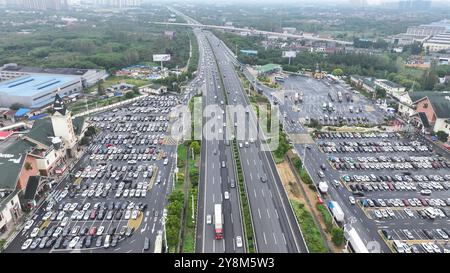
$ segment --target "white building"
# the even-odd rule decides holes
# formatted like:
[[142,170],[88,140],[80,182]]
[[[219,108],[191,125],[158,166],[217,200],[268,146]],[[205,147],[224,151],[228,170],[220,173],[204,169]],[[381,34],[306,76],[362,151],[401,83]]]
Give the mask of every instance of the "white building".
[[449,50],[450,48],[450,32],[446,32],[441,34],[435,35],[423,43],[423,47],[427,49],[431,52],[435,52],[443,50]]
[[405,92],[406,90],[406,88],[398,84],[388,80],[384,79],[378,79],[374,82],[376,86],[385,90],[390,95],[396,98],[399,98],[401,94]]
[[10,227],[7,225],[13,224],[21,216],[22,212],[18,194],[19,194],[19,190],[10,191],[0,190],[0,235],[9,231],[10,231]]

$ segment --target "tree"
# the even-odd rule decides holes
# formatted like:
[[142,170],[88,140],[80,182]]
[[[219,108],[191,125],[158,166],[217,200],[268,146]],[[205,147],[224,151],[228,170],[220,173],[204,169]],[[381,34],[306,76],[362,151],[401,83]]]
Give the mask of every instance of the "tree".
[[85,133],[85,137],[90,137],[96,134],[96,130],[94,126],[89,126],[86,131]]
[[343,74],[343,70],[339,68],[337,68],[333,70],[332,73],[334,76],[342,76]]
[[10,108],[12,110],[17,110],[23,107],[23,105],[19,103],[15,103],[11,105]]
[[139,92],[139,88],[137,86],[133,86],[133,88],[132,89],[135,94],[141,94]]
[[24,166],[26,168],[24,169],[28,171],[33,169],[32,164],[28,162],[26,162]]
[[199,154],[201,150],[201,149],[200,145],[198,141],[192,141],[191,145],[190,143],[190,147],[194,152],[194,154]]
[[443,131],[439,131],[435,133],[437,134],[436,135],[438,139],[442,142],[446,142],[448,140],[449,134]]
[[337,246],[342,246],[344,242],[344,233],[343,229],[334,227],[332,230],[332,239],[333,243]]
[[80,142],[80,145],[85,146],[85,145],[89,145],[89,144],[91,140],[91,139],[90,137],[86,137],[86,136],[82,138]]
[[127,99],[130,99],[134,97],[133,92],[128,92],[125,94],[125,98]]
[[382,88],[377,87],[376,90],[376,97],[379,98],[386,98],[386,90]]
[[105,90],[103,86],[103,80],[100,80],[97,84],[97,93],[100,97],[101,96],[105,95]]

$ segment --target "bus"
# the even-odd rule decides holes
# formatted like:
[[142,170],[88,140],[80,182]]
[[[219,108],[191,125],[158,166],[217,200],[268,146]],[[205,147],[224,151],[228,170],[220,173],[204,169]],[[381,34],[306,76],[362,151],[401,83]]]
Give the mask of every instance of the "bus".
[[222,205],[220,204],[215,204],[214,211],[214,220],[215,234],[215,238],[216,240],[220,240],[223,239],[223,224]]
[[276,82],[284,82],[284,77],[280,76],[275,76],[274,78]]

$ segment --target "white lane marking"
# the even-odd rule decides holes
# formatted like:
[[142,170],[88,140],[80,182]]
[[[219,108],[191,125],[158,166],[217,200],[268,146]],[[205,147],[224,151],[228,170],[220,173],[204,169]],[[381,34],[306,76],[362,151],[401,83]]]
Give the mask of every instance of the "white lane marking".
[[213,175],[212,182],[213,186],[215,184],[215,180]]
[[267,210],[267,214],[269,219],[270,219],[270,214],[268,208]]
[[222,240],[223,244],[223,252],[225,252],[225,240]]
[[257,197],[256,190],[254,187],[254,193],[255,199]]
[[250,180],[253,180],[252,174],[250,172]]
[[259,207],[258,209],[258,214],[260,219],[261,219],[261,215]]
[[279,219],[279,215],[278,214],[277,209],[275,209],[275,212],[278,219]]
[[282,233],[283,240],[285,245],[287,244],[286,239],[284,233]]
[[267,242],[265,233],[263,232],[264,241],[267,246]]
[[233,216],[232,212],[230,212],[231,218],[231,222],[234,223],[233,220]]
[[275,233],[273,233],[273,237],[274,237],[275,244],[277,244],[277,242],[276,238]]
[[262,187],[261,191],[262,193],[262,197],[265,197],[264,193],[264,189]]
[[215,201],[215,194],[213,193],[212,198],[213,204]]
[[248,157],[247,159],[247,165],[249,166],[250,165],[249,162]]
[[215,246],[216,240],[213,240],[213,250],[214,254],[216,251],[215,250]]

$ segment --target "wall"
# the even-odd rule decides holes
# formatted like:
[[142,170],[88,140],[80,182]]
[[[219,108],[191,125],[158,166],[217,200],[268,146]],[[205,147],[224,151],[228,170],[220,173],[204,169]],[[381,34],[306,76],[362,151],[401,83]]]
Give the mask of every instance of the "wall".
[[0,228],[1,228],[8,223],[13,220],[13,217],[12,212],[15,211],[20,215],[21,211],[21,208],[19,200],[18,193],[16,193],[16,195],[9,201],[7,203],[3,209],[0,213],[1,218],[0,223]]

